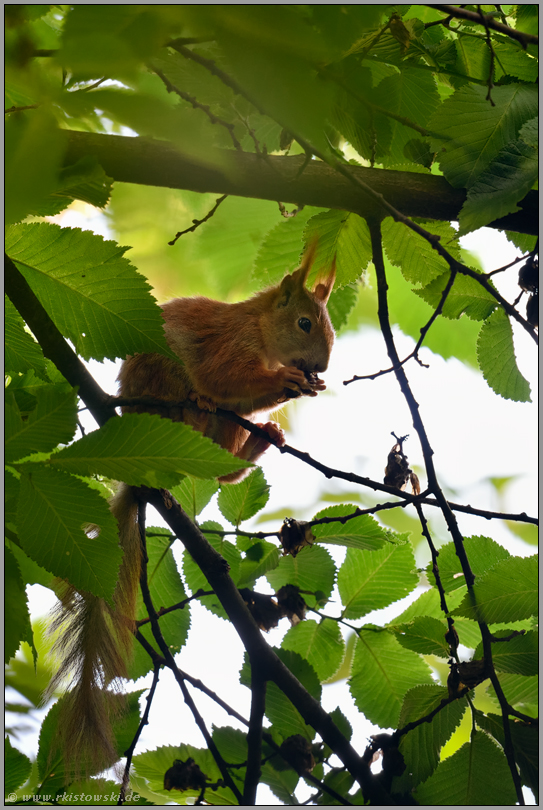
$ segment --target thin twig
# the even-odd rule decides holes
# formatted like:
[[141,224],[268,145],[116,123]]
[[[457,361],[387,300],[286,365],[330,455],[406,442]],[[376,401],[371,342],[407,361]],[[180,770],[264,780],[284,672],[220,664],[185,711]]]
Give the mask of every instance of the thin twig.
[[[195,593],[183,600],[167,608],[161,607],[156,613],[157,617],[159,618],[176,610],[183,610],[192,600],[201,598],[203,596],[213,595],[214,591],[206,591],[200,588]],[[150,622],[151,621],[149,617],[136,621],[136,624],[138,628]],[[149,532],[146,536],[152,536]]]
[[192,226],[182,231],[177,233],[173,240],[167,243],[172,247],[180,237],[185,234],[190,232],[194,232],[198,227],[210,219],[215,213],[220,205],[228,196],[226,193],[216,200],[215,204],[211,210],[200,220],[194,219]]
[[488,21],[483,12],[479,3],[477,7],[486,32],[486,40],[490,53],[490,59],[489,74],[487,82],[488,90],[486,98],[494,108],[495,104],[491,96],[491,93],[494,86],[493,81],[494,69],[495,53],[488,24]]
[[146,698],[146,707],[135,735],[129,747],[125,753],[127,759],[126,762],[117,806],[124,804],[126,797],[126,793],[129,783],[130,768],[133,754],[144,727],[148,724],[151,706],[158,683],[160,671],[160,664],[155,661],[154,665],[152,685]]

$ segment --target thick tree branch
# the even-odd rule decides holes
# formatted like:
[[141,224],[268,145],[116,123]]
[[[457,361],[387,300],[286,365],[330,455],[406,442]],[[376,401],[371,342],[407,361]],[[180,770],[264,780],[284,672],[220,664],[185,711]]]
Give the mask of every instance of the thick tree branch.
[[[185,155],[170,143],[139,137],[135,138],[73,131],[66,131],[65,164],[72,164],[85,155],[93,154],[114,181],[232,195],[344,210],[366,217],[374,213],[376,204],[372,197],[324,162],[310,160],[302,172],[304,156],[268,156],[265,161],[258,155],[223,149],[208,149],[205,158]],[[466,198],[466,190],[453,188],[443,177],[414,173],[346,166],[352,176],[364,182],[406,216],[447,221],[456,220]],[[522,210],[493,222],[488,226],[536,235],[538,228],[537,192],[531,192],[519,204]]]

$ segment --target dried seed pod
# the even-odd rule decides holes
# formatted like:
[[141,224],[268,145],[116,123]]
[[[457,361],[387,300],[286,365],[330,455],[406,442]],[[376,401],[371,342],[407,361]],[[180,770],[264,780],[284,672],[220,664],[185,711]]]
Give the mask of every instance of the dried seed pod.
[[304,546],[311,545],[315,538],[307,522],[297,521],[291,518],[285,518],[284,522],[279,533],[281,544],[283,548],[283,556],[290,554],[294,557],[301,551]]
[[242,588],[239,592],[247,605],[250,612],[259,628],[267,632],[274,627],[278,626],[279,621],[285,614],[283,610],[271,596],[255,592],[247,588]]
[[489,677],[487,665],[484,659],[461,663],[451,662],[451,670],[447,682],[449,693],[451,697],[456,696],[466,688],[472,689]]
[[534,327],[538,327],[538,317],[539,313],[538,296],[538,290],[529,296],[526,306],[526,316],[529,323]]
[[392,434],[397,440],[391,449],[387,459],[387,465],[385,469],[385,474],[384,483],[402,490],[406,488],[408,482],[410,482],[413,493],[416,495],[420,494],[420,483],[418,477],[409,467],[407,457],[403,451],[403,443],[409,436],[397,437],[393,432]]
[[522,290],[533,293],[538,291],[538,282],[539,278],[538,269],[538,259],[532,256],[526,262],[519,270],[518,283]]
[[202,790],[206,785],[208,778],[200,769],[198,765],[192,758],[188,758],[186,762],[179,760],[175,760],[172,767],[167,770],[164,776],[164,789],[169,791],[175,789],[180,791],[189,790]]
[[306,772],[311,772],[315,766],[315,761],[312,751],[311,744],[304,736],[296,734],[291,736],[284,740],[280,747],[280,752],[298,774],[302,774]]
[[305,618],[307,606],[299,591],[299,588],[294,585],[288,584],[281,587],[275,596],[279,605],[283,612],[289,619],[292,625],[296,625]]

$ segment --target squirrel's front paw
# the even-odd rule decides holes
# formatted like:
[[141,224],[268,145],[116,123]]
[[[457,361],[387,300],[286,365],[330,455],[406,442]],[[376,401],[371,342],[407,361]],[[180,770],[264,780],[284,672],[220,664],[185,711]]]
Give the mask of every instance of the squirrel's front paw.
[[199,394],[195,391],[191,391],[188,396],[188,399],[196,403],[200,409],[206,411],[211,412],[215,412],[217,406],[215,402],[211,399],[207,397],[203,396]]
[[289,398],[295,398],[304,395],[313,397],[317,395],[319,391],[324,390],[326,387],[323,381],[319,378],[315,372],[309,372],[293,367],[284,367],[280,369],[284,384],[285,395]]

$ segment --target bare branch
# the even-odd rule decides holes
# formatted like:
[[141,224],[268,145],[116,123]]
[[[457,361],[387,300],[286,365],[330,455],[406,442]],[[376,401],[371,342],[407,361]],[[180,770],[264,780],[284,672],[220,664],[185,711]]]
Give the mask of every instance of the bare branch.
[[[538,36],[522,32],[498,22],[490,15],[481,15],[477,12],[470,11],[462,7],[452,5],[426,4],[428,8],[432,8],[447,14],[449,18],[455,18],[478,24],[486,24],[488,28],[505,35],[517,40],[525,50],[528,44],[538,44]],[[481,16],[485,17],[483,22]]]

